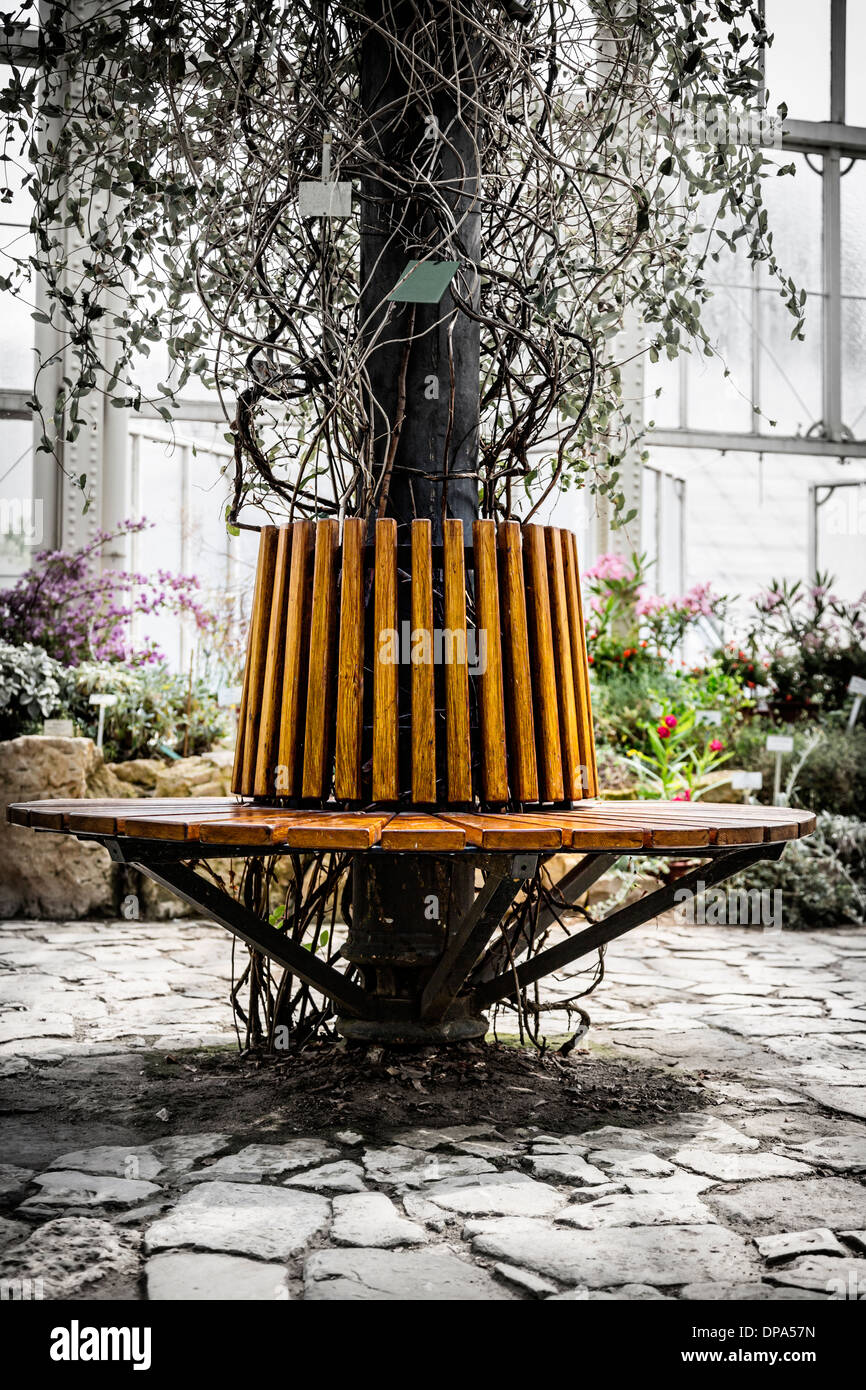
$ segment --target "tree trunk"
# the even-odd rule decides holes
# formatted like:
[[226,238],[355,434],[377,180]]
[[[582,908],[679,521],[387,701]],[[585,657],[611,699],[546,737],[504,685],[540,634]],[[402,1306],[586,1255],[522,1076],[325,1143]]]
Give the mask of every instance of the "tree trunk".
[[[479,173],[475,132],[464,120],[475,117],[471,99],[459,104],[470,116],[460,120],[455,94],[431,93],[431,109],[421,110],[416,96],[410,99],[391,31],[407,44],[417,37],[428,58],[435,40],[420,36],[420,21],[439,11],[437,71],[447,62],[453,74],[455,59],[447,26],[449,6],[368,0],[365,13],[380,29],[367,31],[362,48],[361,104],[368,117],[368,141],[378,149],[382,178],[362,180],[360,270],[367,375],[368,457],[373,477],[382,478],[373,514],[393,516],[402,530],[414,517],[431,519],[434,544],[441,542],[444,517],[462,519],[468,543],[478,510],[479,324],[458,308],[449,287],[439,305],[390,303],[385,296],[397,285],[410,259],[461,260],[454,285],[457,295],[477,307],[481,217],[474,209]],[[409,1015],[446,940],[449,924],[458,921],[474,899],[474,865],[471,857],[443,861],[427,856],[391,855],[376,864],[367,856],[356,857],[353,882],[353,924],[345,954],[375,975],[368,983],[385,997],[405,1000]],[[484,1022],[456,1016],[428,1028],[407,1016],[406,1026],[391,1025],[388,1040],[452,1039],[483,1035]],[[456,55],[458,85],[472,90],[472,55],[465,48]],[[422,170],[428,170],[443,207],[430,199]],[[366,1032],[344,1021],[349,1036],[371,1036]]]

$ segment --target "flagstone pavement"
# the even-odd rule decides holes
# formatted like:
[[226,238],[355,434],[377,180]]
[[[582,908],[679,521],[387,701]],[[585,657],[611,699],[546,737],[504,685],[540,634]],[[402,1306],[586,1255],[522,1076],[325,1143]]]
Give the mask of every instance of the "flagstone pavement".
[[[279,1136],[279,1142],[249,1143],[250,1134],[184,1132],[167,1119],[164,1136],[149,1144],[85,1145],[73,1152],[0,1144],[0,1280],[3,1296],[355,1300],[845,1299],[866,1297],[866,930],[804,933],[649,924],[608,947],[605,982],[591,1000],[590,1046],[697,1078],[711,1100],[705,1109],[662,1118],[639,1129],[609,1124],[575,1134],[545,1134],[539,1125],[508,1132],[483,1124],[404,1130],[383,1138],[345,1130]],[[204,922],[124,922],[0,924],[0,1066],[7,1116],[27,1107],[29,1081],[56,1074],[61,1107],[64,1068],[86,1057],[93,1066],[144,1052],[237,1045],[227,999],[231,948],[224,934]],[[545,984],[551,1003],[574,992],[565,974]],[[565,1032],[568,1019],[552,1014],[548,1027]]]

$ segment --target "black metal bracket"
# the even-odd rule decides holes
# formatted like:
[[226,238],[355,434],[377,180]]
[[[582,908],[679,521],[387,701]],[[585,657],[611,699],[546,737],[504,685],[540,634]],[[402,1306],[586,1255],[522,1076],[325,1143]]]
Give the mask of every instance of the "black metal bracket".
[[273,958],[306,983],[332,999],[347,1012],[361,1017],[368,1016],[371,1000],[364,991],[331,966],[288,938],[223,891],[183,865],[175,863],[151,863],[138,859],[133,865],[150,878],[194,907],[199,908],[249,945]]
[[669,884],[618,910],[574,936],[568,937],[509,970],[478,986],[474,992],[474,1002],[480,1010],[499,1000],[513,997],[521,990],[544,976],[562,968],[599,947],[671,909],[677,903],[679,894],[713,886],[741,871],[761,859],[780,857],[786,842],[782,842],[739,849],[728,849]]
[[432,973],[421,995],[420,1012],[422,1020],[434,1021],[442,1017],[459,992],[468,972],[486,945],[523,883],[536,873],[538,854],[522,853],[509,858],[505,856],[491,856],[485,881],[474,902],[452,933],[445,951]]

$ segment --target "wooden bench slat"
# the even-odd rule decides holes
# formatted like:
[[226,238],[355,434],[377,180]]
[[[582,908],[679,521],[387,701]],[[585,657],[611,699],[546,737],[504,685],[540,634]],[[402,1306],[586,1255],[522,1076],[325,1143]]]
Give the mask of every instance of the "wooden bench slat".
[[561,847],[563,840],[562,831],[553,816],[548,821],[544,816],[519,813],[515,814],[486,814],[464,813],[448,811],[441,813],[441,818],[460,826],[465,832],[467,845],[489,850],[526,849],[555,849]]
[[397,529],[395,520],[387,518],[376,521],[375,536],[374,647],[372,655],[374,670],[373,759],[373,781],[372,792],[374,801],[395,802],[399,797],[398,742],[398,676],[397,653],[392,650],[389,634],[397,635]]
[[437,815],[418,813],[401,813],[394,816],[383,829],[380,844],[381,850],[453,852],[465,848],[466,838],[464,830],[457,825],[449,823]]
[[255,590],[250,623],[246,668],[245,694],[242,693],[243,717],[242,734],[239,727],[240,761],[239,774],[234,785],[245,795],[251,795],[253,788],[259,723],[261,716],[271,607],[278,540],[278,527],[265,525],[261,531]]
[[253,789],[256,796],[274,795],[276,791],[276,770],[278,759],[287,604],[291,545],[291,527],[285,526],[279,528],[267,642],[267,648]]
[[358,800],[362,797],[361,769],[364,661],[364,562],[365,524],[363,520],[349,519],[344,522],[342,556],[335,769],[335,794],[339,799]]
[[280,795],[297,796],[301,791],[303,732],[305,725],[308,660],[308,631],[312,581],[314,525],[309,519],[293,522],[288,593],[279,742],[278,747],[278,790]]
[[585,770],[585,788],[584,795],[594,797],[599,794],[594,733],[592,719],[590,682],[576,539],[571,531],[563,530],[561,534],[575,687],[577,706],[581,762]]
[[382,830],[391,817],[390,813],[308,811],[290,812],[272,812],[238,817],[222,817],[201,823],[199,837],[202,844],[219,845],[259,845],[303,849],[367,849],[379,843]]
[[502,596],[503,642],[510,739],[509,745],[511,788],[512,794],[517,800],[532,803],[538,801],[538,786],[527,614],[524,583],[521,529],[518,522],[501,522],[498,529],[498,540],[502,561]]
[[316,523],[309,668],[307,690],[302,795],[309,798],[321,798],[327,794],[328,753],[331,741],[329,723],[331,705],[335,639],[336,593],[336,557],[339,529],[337,520],[327,519]]
[[484,669],[478,677],[480,716],[480,737],[481,787],[483,800],[489,803],[505,802],[508,798],[504,702],[500,637],[499,593],[496,551],[495,522],[483,520],[473,522],[476,624],[478,636],[478,656],[484,653]]
[[[451,660],[445,664],[447,776],[448,788],[448,801],[453,804],[469,803],[472,799],[470,726],[467,655],[466,590],[463,523],[456,519],[446,519],[443,526],[445,628],[452,636]],[[455,653],[463,655],[463,660],[453,660]]]
[[555,664],[556,668],[564,790],[566,798],[579,801],[584,796],[584,771],[578,729],[576,696],[563,559],[560,531],[548,527],[545,534],[547,556]]
[[537,744],[540,798],[546,801],[564,800],[564,786],[562,774],[556,677],[546,559],[544,527],[529,525],[524,528],[524,551]]
[[[412,799],[415,804],[434,804],[436,800],[436,770],[433,595],[432,560],[432,529],[430,520],[421,519],[412,521],[412,656],[411,679],[411,733]],[[415,649],[419,633],[426,633],[426,643],[422,638],[420,651]]]

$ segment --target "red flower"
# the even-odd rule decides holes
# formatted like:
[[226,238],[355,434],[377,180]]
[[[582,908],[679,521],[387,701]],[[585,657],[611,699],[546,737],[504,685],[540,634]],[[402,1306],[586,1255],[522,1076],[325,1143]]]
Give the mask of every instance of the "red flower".
[[687,789],[673,797],[673,801],[691,801],[691,794],[689,789]]
[[670,716],[666,716],[664,721],[667,727],[670,729],[677,727],[678,721],[676,717],[672,715],[668,715]]
[[657,728],[657,732],[660,738],[665,739],[670,736],[670,731],[665,724],[660,724]]
[[723,751],[725,745],[720,739],[715,738],[710,742],[709,747],[710,751],[715,752]]

